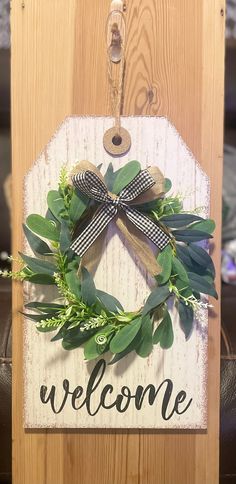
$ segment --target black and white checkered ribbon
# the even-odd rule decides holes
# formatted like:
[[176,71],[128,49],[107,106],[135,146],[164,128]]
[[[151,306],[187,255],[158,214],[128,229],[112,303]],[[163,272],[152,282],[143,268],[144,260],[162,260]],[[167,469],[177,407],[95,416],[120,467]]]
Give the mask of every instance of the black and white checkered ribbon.
[[121,191],[119,195],[114,200],[109,194],[106,186],[103,182],[94,172],[87,170],[77,174],[72,177],[72,181],[75,187],[85,194],[90,198],[102,203],[93,218],[83,231],[72,243],[71,248],[75,253],[82,257],[85,253],[110,222],[116,215],[119,209],[123,210],[130,221],[144,234],[161,250],[169,243],[170,237],[155,223],[148,217],[134,208],[128,205],[141,194],[152,187],[156,182],[147,170],[140,171],[136,177],[124,188]]

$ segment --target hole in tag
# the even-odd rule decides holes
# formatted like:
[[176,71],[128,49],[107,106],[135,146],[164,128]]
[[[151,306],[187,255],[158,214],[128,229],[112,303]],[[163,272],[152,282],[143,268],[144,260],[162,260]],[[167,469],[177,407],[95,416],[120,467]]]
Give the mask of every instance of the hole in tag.
[[122,140],[121,136],[117,134],[118,135],[113,136],[112,141],[113,145],[118,146],[120,146],[122,142]]

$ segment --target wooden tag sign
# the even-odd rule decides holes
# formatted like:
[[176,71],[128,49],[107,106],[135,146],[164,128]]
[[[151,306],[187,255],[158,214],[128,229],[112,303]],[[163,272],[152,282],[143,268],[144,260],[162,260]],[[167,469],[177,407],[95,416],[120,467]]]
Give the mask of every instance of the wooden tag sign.
[[[178,321],[177,311],[173,307],[172,316],[175,337],[173,346],[166,351],[155,345],[152,354],[145,359],[139,357],[133,352],[114,365],[108,367],[106,356],[86,363],[81,349],[66,352],[59,341],[51,343],[49,333],[38,333],[31,320],[24,320],[24,376],[25,380],[24,403],[25,428],[105,428],[204,429],[207,424],[207,399],[206,395],[208,316],[206,308],[200,310],[191,338],[186,342]],[[103,140],[104,132],[113,125],[110,117],[69,117],[62,124],[25,177],[25,218],[32,213],[45,214],[48,189],[56,189],[61,168],[64,164],[70,169],[81,160],[88,160],[96,165],[102,164],[101,172],[105,172],[111,160],[115,170],[131,160],[138,160],[143,168],[150,166],[158,166],[166,177],[171,178],[173,194],[181,193],[184,197],[184,207],[187,211],[201,206],[201,215],[207,216],[209,208],[209,180],[174,127],[164,117],[122,117],[122,125],[130,133],[132,142],[130,151],[121,158],[112,158],[104,149]],[[126,310],[134,310],[140,307],[150,292],[153,283],[114,225],[110,222],[103,253],[95,274],[95,286],[116,296]],[[24,283],[24,303],[33,299],[51,301],[55,296],[49,286],[41,286]],[[28,244],[25,251],[30,254]]]

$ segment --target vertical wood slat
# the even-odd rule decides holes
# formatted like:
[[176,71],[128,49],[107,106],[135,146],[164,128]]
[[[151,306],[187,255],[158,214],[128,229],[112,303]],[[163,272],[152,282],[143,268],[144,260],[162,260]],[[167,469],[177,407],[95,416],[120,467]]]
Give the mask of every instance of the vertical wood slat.
[[[218,274],[220,273],[220,201],[222,170],[223,77],[224,37],[224,1],[216,0],[128,0],[127,5],[127,64],[125,86],[124,114],[149,114],[166,115],[177,128],[212,180],[212,215],[217,221],[215,260]],[[70,0],[66,2],[59,0],[26,1],[12,0],[12,87],[13,193],[13,247],[15,255],[22,244],[22,180],[25,173],[62,120],[69,114],[110,114],[104,40],[105,22],[110,0],[93,2]],[[63,484],[67,482],[86,484],[134,483],[151,484],[158,482],[165,484],[217,484],[218,478],[219,350],[219,317],[211,319],[209,330],[209,401],[208,405],[209,423],[207,433],[167,432],[35,431],[24,431],[22,421],[22,322],[17,312],[22,303],[21,287],[14,283],[13,398],[13,464],[14,484]],[[219,315],[219,306],[214,306]]]

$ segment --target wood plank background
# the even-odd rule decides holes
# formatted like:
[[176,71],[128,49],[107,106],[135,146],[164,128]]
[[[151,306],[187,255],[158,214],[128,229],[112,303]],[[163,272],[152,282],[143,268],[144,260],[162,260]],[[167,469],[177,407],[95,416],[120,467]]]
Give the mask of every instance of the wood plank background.
[[[212,216],[217,220],[215,259],[218,275],[220,264],[220,228],[222,165],[224,25],[224,0],[127,0],[127,65],[125,87],[124,114],[155,114],[167,116],[177,128],[211,179],[212,185]],[[24,175],[64,117],[70,114],[110,114],[106,68],[104,36],[106,17],[111,1],[63,0],[12,0],[12,129],[13,151],[13,247],[15,255],[22,245],[22,183]],[[13,385],[13,464],[14,484],[112,484],[218,484],[219,340],[219,306],[210,320],[209,337],[209,408],[208,431],[204,433],[189,432],[103,431],[24,431],[22,420],[22,321],[17,312],[22,303],[21,285],[14,284]]]

